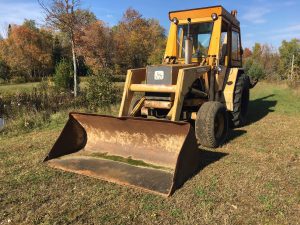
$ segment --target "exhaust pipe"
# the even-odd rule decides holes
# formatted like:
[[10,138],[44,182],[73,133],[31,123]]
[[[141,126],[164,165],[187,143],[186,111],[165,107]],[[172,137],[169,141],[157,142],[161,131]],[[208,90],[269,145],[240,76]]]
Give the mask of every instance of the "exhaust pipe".
[[187,36],[185,42],[185,64],[190,64],[192,63],[192,59],[193,45],[192,39],[190,35],[190,28],[191,20],[192,19],[188,18],[188,27]]

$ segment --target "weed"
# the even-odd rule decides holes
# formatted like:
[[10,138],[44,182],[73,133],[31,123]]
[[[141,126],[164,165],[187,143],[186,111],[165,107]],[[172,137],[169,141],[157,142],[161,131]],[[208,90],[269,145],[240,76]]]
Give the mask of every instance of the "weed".
[[272,210],[274,208],[273,201],[272,197],[268,195],[260,195],[258,198],[261,204],[263,204],[264,208],[268,211]]
[[153,211],[157,209],[158,208],[155,202],[155,197],[152,195],[148,194],[144,196],[141,201],[141,205],[143,210],[148,211]]
[[180,209],[172,209],[171,212],[171,216],[177,218],[181,217],[182,215],[182,210]]
[[206,194],[207,194],[206,190],[202,187],[198,187],[195,192],[198,197],[205,198]]

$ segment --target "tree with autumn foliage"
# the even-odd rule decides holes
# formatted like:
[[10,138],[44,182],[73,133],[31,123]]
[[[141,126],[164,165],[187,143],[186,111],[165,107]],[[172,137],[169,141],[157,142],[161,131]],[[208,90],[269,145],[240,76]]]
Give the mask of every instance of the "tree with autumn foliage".
[[10,73],[18,76],[23,75],[26,79],[31,78],[42,77],[48,75],[52,67],[52,34],[48,30],[42,29],[37,28],[33,20],[25,20],[24,24],[20,26],[15,25],[10,28],[9,36],[5,39],[0,42],[0,54],[10,68]]
[[113,27],[115,47],[115,53],[114,58],[115,68],[118,73],[124,74],[128,68],[137,68],[146,66],[150,58],[152,63],[161,63],[163,56],[163,52],[165,45],[165,41],[164,28],[160,25],[158,21],[153,19],[147,19],[143,18],[141,14],[137,11],[129,7],[124,14],[122,19],[117,26]]
[[111,29],[102,21],[98,20],[83,28],[78,38],[78,50],[79,54],[83,56],[85,60],[85,62],[90,68],[94,73],[103,68],[112,68],[112,60],[114,52],[114,46],[112,33]]
[[244,60],[252,56],[253,53],[252,52],[249,48],[245,48],[243,52],[243,60]]

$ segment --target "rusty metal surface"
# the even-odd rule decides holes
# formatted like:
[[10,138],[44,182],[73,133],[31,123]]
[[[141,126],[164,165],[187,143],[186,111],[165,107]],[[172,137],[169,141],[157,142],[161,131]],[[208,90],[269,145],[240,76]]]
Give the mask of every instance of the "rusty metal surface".
[[161,170],[151,169],[153,168],[138,167],[127,164],[120,162],[97,158],[88,157],[80,156],[73,156],[71,157],[64,157],[57,159],[52,160],[49,164],[54,167],[60,169],[77,173],[108,181],[117,183],[123,185],[136,186],[146,190],[150,190],[154,192],[160,193],[167,196],[172,185],[173,174],[169,172]]
[[[57,141],[45,159],[51,166],[73,172],[88,175],[110,181],[135,186],[162,194],[171,194],[193,175],[198,168],[200,159],[195,137],[193,130],[188,123],[132,118],[118,118],[110,116],[105,116],[89,114],[71,113],[70,118]],[[95,157],[90,157],[94,154],[105,154],[109,156],[118,156],[135,160],[140,160],[147,164],[169,168],[167,171],[155,170],[152,168],[129,165],[119,162],[100,159]],[[134,174],[130,175],[131,172],[141,174]],[[138,182],[141,177],[145,178]],[[173,177],[170,184],[170,177]],[[83,156],[84,155],[89,155],[89,157]]]
[[172,102],[168,101],[157,101],[145,100],[144,105],[144,107],[149,108],[167,109],[171,109],[172,105]]

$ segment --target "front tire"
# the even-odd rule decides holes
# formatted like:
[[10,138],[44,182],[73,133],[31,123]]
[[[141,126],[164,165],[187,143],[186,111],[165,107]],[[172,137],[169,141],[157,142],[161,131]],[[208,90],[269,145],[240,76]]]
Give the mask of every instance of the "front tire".
[[234,97],[234,101],[233,110],[231,113],[231,118],[233,127],[240,127],[246,124],[247,118],[247,114],[249,102],[250,93],[249,92],[249,77],[244,74],[242,74],[242,75],[238,77],[235,88]]
[[227,138],[229,130],[229,121],[228,114],[226,108],[222,103],[218,102],[210,101],[212,102],[207,102],[202,105],[197,113],[197,117],[195,123],[195,131],[196,137],[198,141],[201,145],[206,147],[215,148],[219,146],[224,143]]

